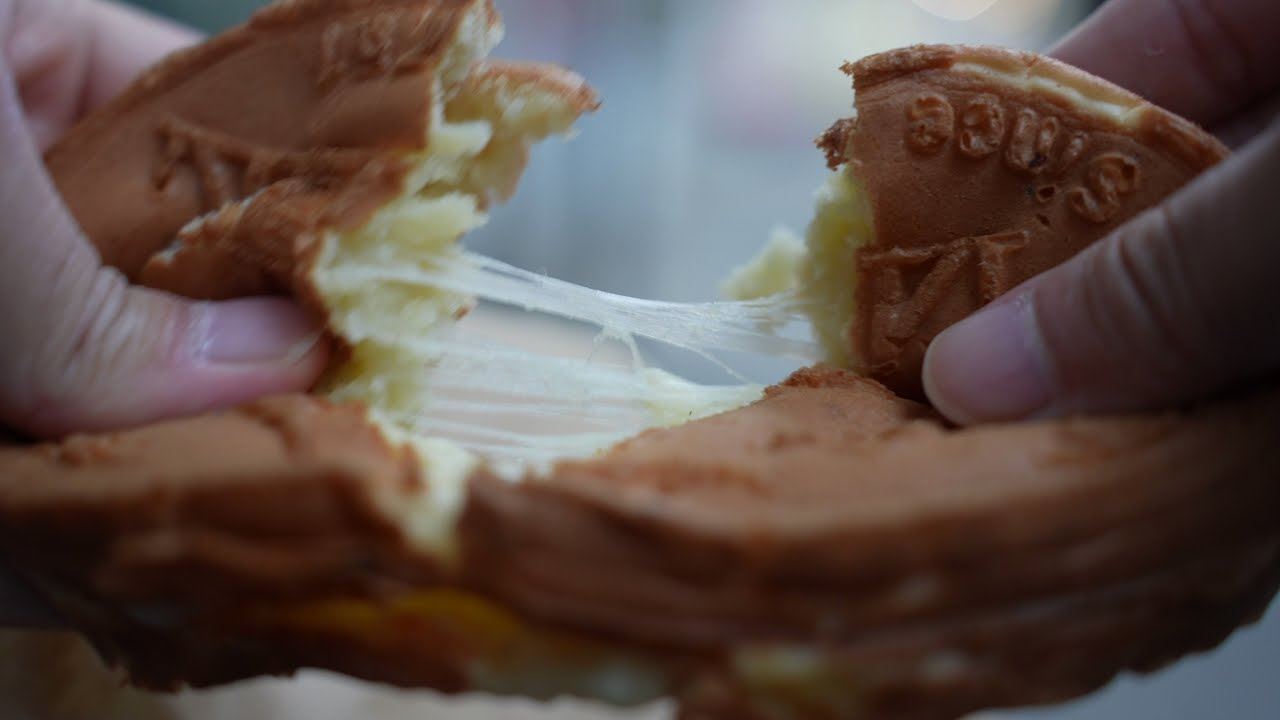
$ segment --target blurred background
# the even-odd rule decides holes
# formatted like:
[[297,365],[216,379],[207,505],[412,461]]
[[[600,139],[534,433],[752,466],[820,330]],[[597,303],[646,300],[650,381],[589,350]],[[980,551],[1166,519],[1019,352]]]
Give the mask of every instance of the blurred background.
[[[498,56],[559,62],[580,71],[600,91],[605,104],[599,113],[581,123],[581,135],[570,143],[550,143],[538,149],[517,198],[467,245],[516,265],[603,290],[666,300],[714,300],[718,283],[731,268],[751,257],[777,223],[803,229],[812,210],[812,194],[826,176],[823,160],[811,141],[833,121],[850,113],[852,98],[849,81],[837,68],[845,61],[899,45],[936,41],[997,44],[1035,50],[1045,49],[1098,4],[1095,0],[539,0],[496,0],[508,28]],[[1128,720],[1132,718],[1269,720],[1280,716],[1280,616],[1237,635],[1227,648],[1205,659],[1191,660],[1149,680],[1124,679],[1094,698],[1052,711],[1018,712],[1016,717],[1061,720]],[[135,0],[137,4],[212,32],[239,21],[263,2],[252,0]],[[480,717],[485,708],[416,707],[413,717]],[[577,711],[549,709],[539,718],[586,717]],[[371,717],[401,716],[382,705]],[[516,717],[508,705],[493,717]],[[291,715],[250,713],[265,718]]]

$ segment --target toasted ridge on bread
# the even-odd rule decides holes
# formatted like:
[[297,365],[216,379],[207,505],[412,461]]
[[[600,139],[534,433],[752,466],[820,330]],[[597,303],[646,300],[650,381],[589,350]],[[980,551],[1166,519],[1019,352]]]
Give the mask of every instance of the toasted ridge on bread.
[[[754,314],[762,337],[797,307],[810,311],[826,345],[890,385],[829,364],[798,370],[784,383],[708,396],[679,380],[643,377],[627,397],[670,387],[685,411],[669,425],[548,462],[502,467],[485,453],[423,432],[439,371],[472,372],[497,387],[529,369],[575,388],[563,365],[449,340],[448,330],[487,284],[468,273],[494,270],[455,245],[516,182],[530,141],[565,131],[595,100],[577,77],[550,68],[481,61],[500,31],[488,1],[293,0],[161,68],[50,152],[49,167],[87,231],[133,279],[202,297],[285,289],[323,313],[345,350],[318,391],[124,432],[0,452],[0,549],[100,651],[140,685],[171,690],[318,667],[395,685],[550,697],[567,693],[624,705],[675,696],[685,718],[948,718],[978,708],[1058,701],[1093,689],[1124,669],[1144,670],[1214,644],[1262,610],[1280,580],[1280,536],[1274,524],[1279,453],[1268,438],[1280,412],[1275,389],[1185,412],[955,429],[908,396],[912,347],[1013,280],[1069,257],[1082,226],[1095,236],[1167,195],[1222,154],[1207,136],[1107,85],[1026,54],[947,47],[909,48],[854,64],[858,111],[821,140],[839,171],[823,194],[804,249],[781,242],[769,262],[739,274],[738,293],[775,295],[725,312]],[[264,78],[300,110],[265,138],[234,112],[201,116],[216,88],[226,100],[253,67],[279,55],[279,75]],[[511,297],[630,306],[518,278],[499,287]],[[116,213],[88,206],[93,188],[120,173]],[[151,148],[118,168],[104,137]],[[1143,136],[1141,117],[1154,117],[1175,130]],[[636,377],[602,370],[590,383]]]

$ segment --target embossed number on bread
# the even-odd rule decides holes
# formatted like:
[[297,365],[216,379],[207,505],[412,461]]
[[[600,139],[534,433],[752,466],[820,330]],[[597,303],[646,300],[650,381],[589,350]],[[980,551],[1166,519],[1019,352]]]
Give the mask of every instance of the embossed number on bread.
[[[1184,412],[957,429],[876,381],[832,364],[803,369],[743,407],[641,433],[592,456],[579,453],[514,472],[473,447],[422,434],[415,412],[437,392],[424,368],[448,362],[449,344],[432,341],[471,306],[468,293],[435,284],[467,269],[455,241],[515,186],[530,141],[566,130],[596,102],[590,90],[565,70],[480,60],[498,36],[497,18],[486,0],[297,0],[266,9],[247,25],[167,62],[53,149],[47,162],[68,203],[106,258],[135,280],[205,298],[284,289],[323,313],[345,350],[317,391],[124,432],[0,452],[0,541],[5,557],[136,683],[152,687],[205,686],[314,666],[391,684],[545,697],[568,693],[624,705],[674,696],[685,718],[951,718],[973,709],[1056,701],[1095,689],[1123,669],[1145,670],[1214,644],[1265,608],[1280,578],[1275,392],[1270,390]],[[1226,152],[1204,133],[1118,89],[1038,57],[996,50],[922,46],[853,64],[859,111],[822,138],[834,173],[802,251],[784,255],[830,354],[911,396],[920,350],[931,335],[1027,276],[1059,262],[1218,161]]]

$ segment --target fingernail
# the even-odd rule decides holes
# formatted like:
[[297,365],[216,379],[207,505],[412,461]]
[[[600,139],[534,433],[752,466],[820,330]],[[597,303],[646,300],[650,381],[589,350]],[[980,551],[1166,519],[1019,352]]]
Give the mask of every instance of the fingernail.
[[291,365],[302,359],[319,341],[322,335],[322,328],[313,318],[290,301],[272,298],[260,298],[206,304],[202,306],[205,315],[203,336],[199,343],[198,352],[201,358],[212,364],[236,365],[273,364]]
[[1022,419],[1035,414],[1049,404],[1051,395],[1046,373],[1038,351],[1038,338],[1031,301],[1018,299],[993,305],[951,327],[933,341],[925,360],[924,381],[926,392],[936,408],[952,420],[964,424],[978,422]]

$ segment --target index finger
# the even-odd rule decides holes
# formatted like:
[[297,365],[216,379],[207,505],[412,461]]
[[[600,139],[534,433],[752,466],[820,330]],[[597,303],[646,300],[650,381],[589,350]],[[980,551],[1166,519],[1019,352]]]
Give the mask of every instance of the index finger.
[[42,148],[56,140],[71,124],[121,91],[140,71],[163,56],[198,39],[194,33],[168,21],[123,6],[99,0],[0,0],[0,50],[17,80],[31,134]]
[[1110,0],[1058,45],[1052,53],[1055,57],[1138,93],[1154,103],[1212,129],[1227,123],[1280,88],[1280,46],[1274,30],[1280,23],[1280,4],[1269,0]]

